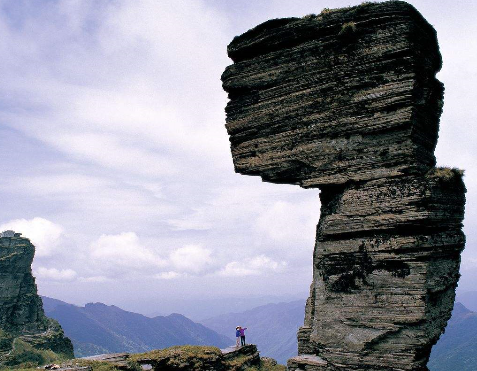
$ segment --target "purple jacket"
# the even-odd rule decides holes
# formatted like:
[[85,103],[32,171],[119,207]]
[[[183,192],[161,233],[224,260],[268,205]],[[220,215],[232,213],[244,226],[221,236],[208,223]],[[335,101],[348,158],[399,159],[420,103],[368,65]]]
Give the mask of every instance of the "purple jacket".
[[240,336],[245,336],[245,335],[244,331],[248,328],[242,328],[239,330]]

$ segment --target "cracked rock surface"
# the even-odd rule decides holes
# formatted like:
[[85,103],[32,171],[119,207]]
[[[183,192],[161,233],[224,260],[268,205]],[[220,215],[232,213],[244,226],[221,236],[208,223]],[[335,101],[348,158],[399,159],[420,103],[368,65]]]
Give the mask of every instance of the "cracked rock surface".
[[384,371],[425,370],[432,345],[436,343],[451,315],[459,276],[460,254],[464,247],[465,237],[462,230],[466,192],[461,170],[435,167],[434,151],[437,141],[444,88],[435,76],[441,67],[441,59],[435,31],[415,8],[401,0],[381,3],[364,3],[360,6],[340,9],[326,9],[318,15],[270,20],[235,38],[228,47],[228,53],[233,62],[222,75],[223,86],[229,95],[226,127],[229,134],[235,170],[241,174],[258,175],[268,182],[298,184],[304,188],[320,188],[321,209],[313,260],[313,280],[305,311],[305,325],[298,331],[299,355],[288,362],[290,370],[379,370]]

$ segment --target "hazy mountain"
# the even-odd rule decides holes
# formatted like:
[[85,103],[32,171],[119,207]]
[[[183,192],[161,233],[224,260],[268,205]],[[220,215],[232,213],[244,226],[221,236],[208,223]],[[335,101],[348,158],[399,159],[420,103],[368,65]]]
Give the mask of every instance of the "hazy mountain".
[[[205,344],[223,347],[233,344],[235,336],[235,326],[240,325],[248,328],[246,335],[247,342],[257,345],[261,355],[271,357],[283,364],[297,352],[296,332],[303,323],[305,300],[265,305],[241,312],[224,314],[203,320],[200,325],[179,314],[151,318],[100,303],[88,304],[84,307],[79,307],[57,300],[43,297],[44,308],[47,315],[59,321],[68,337],[73,341],[76,356],[126,351],[131,352],[139,352],[181,344]],[[452,315],[445,332],[433,349],[428,366],[431,371],[477,371],[477,313],[471,311],[460,303],[456,303]]]
[[298,300],[286,303],[268,304],[238,313],[231,313],[218,316],[208,319],[200,321],[204,325],[214,330],[220,334],[231,337],[235,337],[235,327],[239,325],[248,328],[246,332],[246,340],[250,343],[256,344],[262,356],[274,357],[279,363],[286,364],[287,359],[297,354],[297,344],[296,333],[299,327],[303,325],[304,315],[305,300]]
[[476,291],[472,291],[470,292],[458,292],[456,300],[461,303],[468,309],[472,311],[477,312],[477,293]]
[[[240,296],[222,297],[210,298],[212,297],[198,298],[168,299],[167,302],[162,302],[159,310],[151,311],[136,310],[139,312],[151,317],[170,314],[175,312],[180,313],[197,322],[226,313],[241,312],[271,303],[289,302],[300,299],[308,294],[306,292],[295,295],[274,295],[252,296]],[[132,311],[136,312],[134,308]]]
[[211,330],[200,324],[194,322],[180,314],[172,314],[168,316],[159,316],[151,318],[135,313],[125,311],[115,306],[110,306],[100,303],[91,303],[81,307],[73,305],[54,299],[42,297],[46,315],[59,321],[67,336],[72,340],[76,356],[85,356],[103,353],[126,352],[143,352],[153,349],[185,344],[200,345],[214,345],[222,348],[231,345],[232,340]]
[[[237,325],[248,327],[247,334],[247,341],[257,344],[262,356],[272,357],[281,363],[286,365],[286,360],[296,354],[297,350],[296,332],[303,323],[305,300],[300,300],[287,303],[271,304],[262,306],[239,313],[226,314],[201,321],[206,326],[223,335],[234,336],[234,330]],[[434,346],[428,366],[431,371],[477,371],[477,314],[467,309],[460,303],[456,303],[453,313],[445,332],[441,337],[438,343]]]
[[452,315],[445,332],[441,337],[438,343],[433,347],[428,367],[432,371],[473,371],[477,370],[477,313],[471,311],[460,303],[456,303]]

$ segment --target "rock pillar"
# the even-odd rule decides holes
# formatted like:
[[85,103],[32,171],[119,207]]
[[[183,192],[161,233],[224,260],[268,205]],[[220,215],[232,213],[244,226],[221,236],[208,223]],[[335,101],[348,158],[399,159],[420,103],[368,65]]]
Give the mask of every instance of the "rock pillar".
[[270,20],[235,38],[228,47],[228,53],[233,62],[222,75],[223,86],[231,98],[226,108],[227,124],[235,170],[241,174],[261,176],[267,182],[296,184],[306,188],[319,188],[322,207],[313,259],[313,280],[305,311],[305,324],[298,332],[299,356],[289,361],[289,369],[338,370],[424,371],[433,345],[442,333],[451,314],[459,274],[460,254],[466,241],[462,229],[465,201],[461,170],[435,167],[434,155],[443,100],[443,85],[434,77],[442,65],[435,31],[414,7],[400,0],[381,3],[365,3],[356,7],[323,10],[320,14],[303,17]]

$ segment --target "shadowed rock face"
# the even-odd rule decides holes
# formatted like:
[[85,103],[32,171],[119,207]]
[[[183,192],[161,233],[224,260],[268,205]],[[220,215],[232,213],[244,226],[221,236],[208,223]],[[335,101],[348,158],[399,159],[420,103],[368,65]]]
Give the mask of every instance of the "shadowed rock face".
[[462,229],[465,201],[461,170],[435,168],[435,149],[443,97],[443,85],[434,77],[442,65],[435,31],[413,7],[400,0],[334,10],[325,10],[317,16],[270,20],[235,38],[227,49],[234,63],[225,70],[222,80],[230,99],[226,109],[228,130],[235,170],[243,174],[261,176],[264,181],[320,188],[321,210],[313,261],[314,277],[306,307],[304,325],[298,332],[299,356],[289,361],[289,369],[327,370],[425,370],[430,351],[444,329],[452,310],[459,273],[460,255],[466,241]]
[[29,347],[42,351],[52,351],[63,357],[73,357],[73,348],[69,339],[65,337],[60,326],[56,321],[46,317],[43,310],[41,298],[37,295],[37,289],[31,269],[35,248],[28,239],[16,235],[12,237],[0,237],[0,365],[12,365],[16,363],[16,358],[26,361],[21,353],[32,353]]

